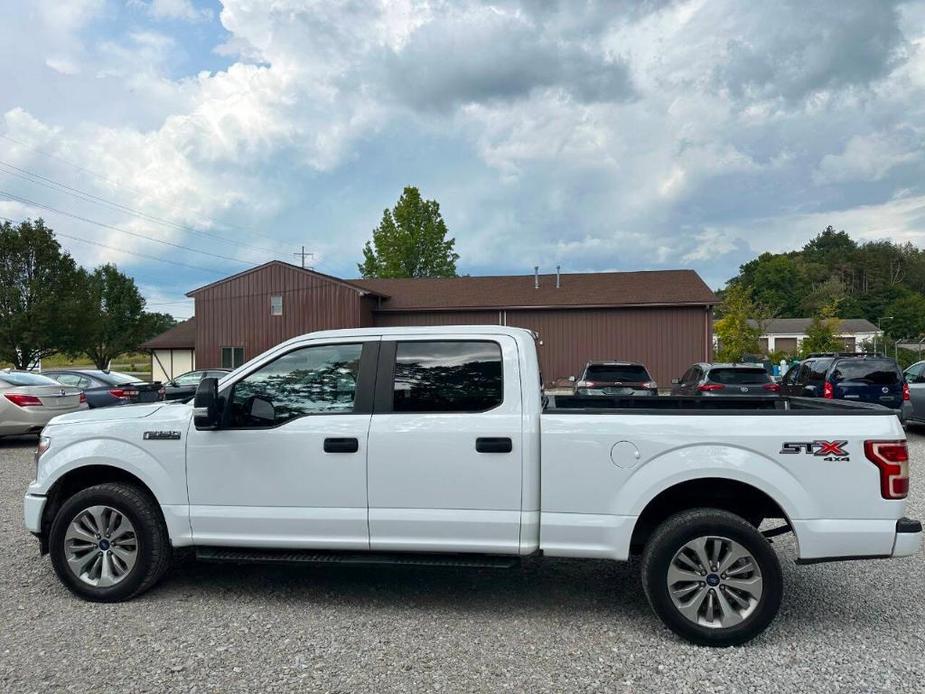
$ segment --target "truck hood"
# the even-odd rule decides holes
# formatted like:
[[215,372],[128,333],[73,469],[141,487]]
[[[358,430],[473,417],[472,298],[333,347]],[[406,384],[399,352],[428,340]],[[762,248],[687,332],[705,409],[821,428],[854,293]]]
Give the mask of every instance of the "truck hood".
[[55,417],[49,422],[49,426],[60,424],[96,423],[146,418],[164,407],[163,401],[157,403],[119,406],[86,410],[76,412]]

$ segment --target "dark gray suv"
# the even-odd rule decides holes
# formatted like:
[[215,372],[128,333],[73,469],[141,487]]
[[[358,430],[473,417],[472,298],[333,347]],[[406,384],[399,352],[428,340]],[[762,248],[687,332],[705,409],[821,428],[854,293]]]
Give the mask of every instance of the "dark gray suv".
[[738,396],[779,398],[780,386],[771,377],[762,364],[699,363],[691,366],[682,377],[672,381],[672,395],[691,396]]

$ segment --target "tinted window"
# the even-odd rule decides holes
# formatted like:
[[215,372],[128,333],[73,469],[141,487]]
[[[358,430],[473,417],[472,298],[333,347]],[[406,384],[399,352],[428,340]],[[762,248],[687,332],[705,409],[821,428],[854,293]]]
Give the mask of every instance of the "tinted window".
[[430,342],[405,342],[397,344],[393,392],[393,409],[397,412],[475,412],[488,410],[501,404],[503,397],[503,375],[500,344],[486,341],[434,341]]
[[46,376],[25,372],[5,372],[0,374],[0,379],[6,383],[15,386],[49,385],[53,385],[57,382]]
[[351,413],[354,405],[362,344],[347,344],[308,347],[293,351],[275,360],[235,384],[231,400],[231,418],[233,426],[274,426],[304,415],[320,413]]
[[771,382],[771,378],[763,368],[716,368],[709,371],[708,380],[716,383],[727,384],[762,384]]
[[585,380],[595,381],[618,382],[643,382],[651,380],[648,373],[644,367],[640,365],[593,365],[586,367]]
[[864,360],[847,360],[838,362],[832,372],[832,381],[837,382],[851,382],[880,385],[895,385],[901,380],[897,365],[891,360],[862,359]]
[[73,374],[54,374],[49,376],[59,383],[70,386],[81,387],[81,381],[83,380],[79,375]]
[[808,372],[802,374],[804,382],[811,384],[818,384],[824,381],[829,367],[832,363],[832,359],[819,359],[808,363]]

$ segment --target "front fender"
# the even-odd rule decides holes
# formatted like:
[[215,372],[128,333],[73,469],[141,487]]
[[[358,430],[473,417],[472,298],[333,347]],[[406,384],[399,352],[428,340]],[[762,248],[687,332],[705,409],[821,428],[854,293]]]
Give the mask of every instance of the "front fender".
[[46,495],[52,486],[67,473],[78,468],[88,466],[109,466],[132,474],[143,482],[161,505],[172,505],[187,504],[182,446],[164,447],[159,459],[141,447],[119,438],[102,436],[54,446],[57,441],[41,459],[36,480],[29,488],[29,494]]

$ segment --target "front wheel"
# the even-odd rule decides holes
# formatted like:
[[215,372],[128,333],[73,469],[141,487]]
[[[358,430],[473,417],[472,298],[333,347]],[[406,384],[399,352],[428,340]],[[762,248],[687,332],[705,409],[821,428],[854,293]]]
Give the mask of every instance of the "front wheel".
[[754,526],[740,516],[717,509],[695,509],[672,516],[656,529],[646,545],[642,560],[642,580],[645,593],[654,611],[671,630],[695,644],[722,647],[742,644],[760,634],[776,616],[782,599],[783,583],[779,560],[767,541]]
[[84,489],[67,499],[55,515],[50,532],[50,552],[52,564],[60,580],[74,593],[90,601],[113,602],[129,599],[153,586],[168,568],[171,552],[167,529],[156,503],[148,494],[134,486],[121,483],[106,483]]

